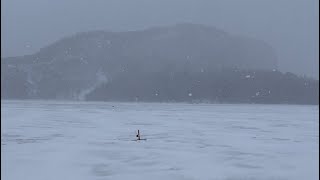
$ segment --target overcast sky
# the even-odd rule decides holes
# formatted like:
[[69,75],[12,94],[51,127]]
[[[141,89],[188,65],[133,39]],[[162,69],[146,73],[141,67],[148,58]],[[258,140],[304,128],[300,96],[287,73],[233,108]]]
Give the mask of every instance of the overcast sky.
[[267,42],[275,48],[278,56],[280,70],[293,72],[319,78],[319,0],[1,0],[1,57],[29,54],[36,52],[40,48],[66,36],[79,32],[104,29],[116,31],[136,30],[154,26],[165,25],[186,22],[211,25],[231,33],[253,37]]

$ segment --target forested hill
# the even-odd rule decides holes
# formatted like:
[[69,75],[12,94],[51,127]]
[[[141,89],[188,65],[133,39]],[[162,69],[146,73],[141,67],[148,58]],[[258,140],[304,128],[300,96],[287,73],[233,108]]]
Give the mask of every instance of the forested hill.
[[183,102],[206,103],[251,103],[274,104],[319,104],[319,82],[314,80],[297,76],[291,73],[283,73],[276,71],[266,71],[260,70],[256,71],[250,70],[242,70],[230,68],[226,68],[212,72],[194,72],[190,73],[186,72],[174,73],[137,73],[133,75],[124,73],[106,84],[100,86],[86,96],[88,100],[107,101],[134,101],[157,102]]
[[62,39],[43,48],[35,54],[19,57],[1,58],[1,99],[57,99],[135,101],[187,101],[198,102],[202,101],[215,102],[234,102],[281,103],[318,104],[318,81],[297,76],[290,73],[281,73],[277,71],[277,57],[272,47],[265,42],[247,37],[236,36],[215,28],[196,24],[178,24],[173,26],[157,27],[144,30],[123,32],[97,31],[80,33]]

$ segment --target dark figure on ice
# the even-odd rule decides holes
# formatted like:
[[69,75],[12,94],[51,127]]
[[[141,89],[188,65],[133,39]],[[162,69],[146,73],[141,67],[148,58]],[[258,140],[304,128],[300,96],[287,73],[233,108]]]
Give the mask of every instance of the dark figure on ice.
[[140,133],[138,129],[138,132],[136,136],[138,139],[136,140],[141,140],[140,137]]

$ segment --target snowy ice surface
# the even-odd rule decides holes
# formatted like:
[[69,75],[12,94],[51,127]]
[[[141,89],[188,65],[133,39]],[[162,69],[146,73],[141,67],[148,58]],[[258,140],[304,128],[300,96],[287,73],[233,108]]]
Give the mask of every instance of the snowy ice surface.
[[[314,180],[319,179],[319,129],[318,106],[272,105],[233,105],[143,103],[60,102],[56,101],[1,101],[1,178],[8,180],[112,180],[142,180],[146,179],[159,180],[196,180],[200,179],[225,180],[299,180],[303,179]],[[137,129],[147,141],[133,141]]]

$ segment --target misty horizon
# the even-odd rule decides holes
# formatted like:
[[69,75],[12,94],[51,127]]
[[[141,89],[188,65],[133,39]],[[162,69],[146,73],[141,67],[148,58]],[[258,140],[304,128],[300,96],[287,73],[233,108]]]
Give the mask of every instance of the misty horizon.
[[91,1],[88,7],[88,1],[40,1],[34,0],[26,2],[20,1],[11,1],[3,0],[2,5],[2,29],[1,33],[2,57],[22,56],[35,53],[46,46],[65,37],[81,32],[101,30],[108,30],[118,32],[138,30],[161,26],[165,26],[182,23],[191,23],[212,26],[232,34],[249,37],[264,41],[271,45],[275,50],[278,57],[279,70],[283,72],[290,72],[319,79],[318,23],[319,17],[318,1],[298,1],[257,1],[245,0],[240,2],[236,1],[182,1],[147,1],[141,0],[136,2],[124,1]]

